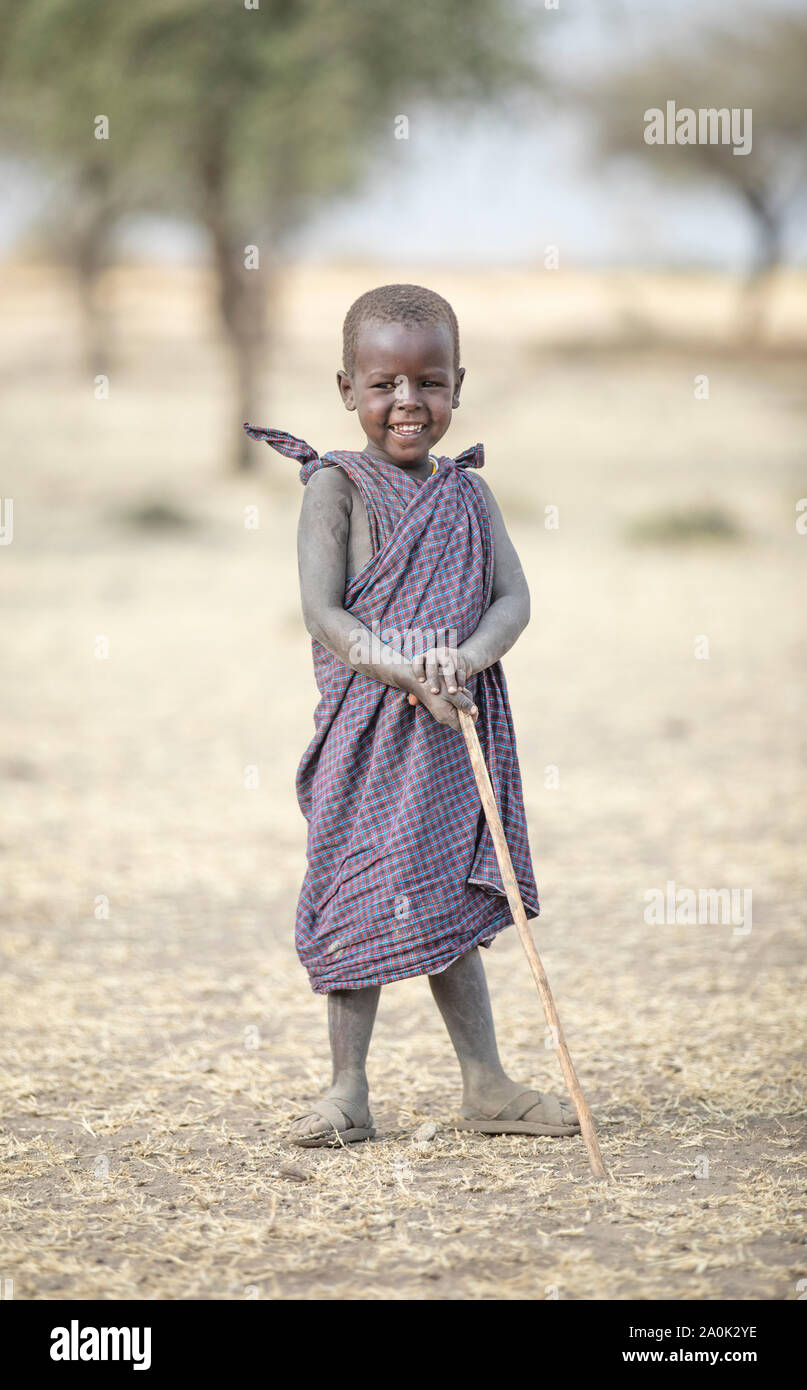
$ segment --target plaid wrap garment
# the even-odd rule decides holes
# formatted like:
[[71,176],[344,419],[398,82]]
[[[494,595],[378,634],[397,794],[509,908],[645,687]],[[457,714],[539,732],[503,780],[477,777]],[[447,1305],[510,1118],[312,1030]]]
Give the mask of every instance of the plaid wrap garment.
[[[436,721],[423,706],[410,706],[405,695],[351,669],[313,639],[314,672],[321,698],[314,714],[315,733],[299,765],[296,784],[299,805],[308,822],[307,869],[297,908],[295,942],[315,993],[362,987],[442,970],[474,945],[487,945],[512,920],[462,734]],[[283,432],[244,425],[247,434],[298,460],[303,484],[319,467],[340,467],[362,495],[369,522],[374,557],[360,572],[346,581],[344,608],[387,642],[396,634],[454,629],[459,645],[473,632],[490,603],[493,577],[493,539],[484,493],[467,469],[483,467],[484,451],[480,443],[453,459],[440,456],[437,471],[423,483],[398,468],[358,452],[332,451],[320,458],[307,443]],[[467,682],[479,711],[477,727],[528,918],[538,917],[540,908],[532,869],[514,734],[503,670],[498,662]]]

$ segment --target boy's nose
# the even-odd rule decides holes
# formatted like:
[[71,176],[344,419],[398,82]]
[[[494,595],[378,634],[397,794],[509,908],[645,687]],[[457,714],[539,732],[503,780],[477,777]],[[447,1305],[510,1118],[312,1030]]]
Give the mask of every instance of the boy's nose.
[[416,383],[412,383],[408,377],[402,374],[395,379],[395,398],[397,405],[413,408],[419,404],[419,394]]

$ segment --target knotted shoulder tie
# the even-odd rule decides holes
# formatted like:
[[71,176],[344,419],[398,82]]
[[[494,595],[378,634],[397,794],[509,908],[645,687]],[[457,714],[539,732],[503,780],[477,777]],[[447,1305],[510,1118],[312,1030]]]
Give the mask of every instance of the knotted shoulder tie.
[[[330,466],[338,460],[328,453],[321,458],[307,442],[286,432],[274,429],[256,427],[244,422],[243,428],[248,435],[257,441],[263,441],[282,454],[298,460],[301,465],[299,477],[304,484],[317,469],[324,466]],[[480,442],[463,451],[455,459],[441,457],[438,462],[441,467],[455,467],[481,469],[484,465],[484,447]]]
[[307,442],[283,431],[252,426],[245,422],[243,428],[248,435],[257,441],[263,441],[281,453],[301,462],[300,479],[305,484],[313,472],[321,466],[321,461],[316,451]]
[[478,443],[461,452],[453,461],[458,467],[469,467],[475,469],[481,469],[484,465],[484,447],[482,443]]

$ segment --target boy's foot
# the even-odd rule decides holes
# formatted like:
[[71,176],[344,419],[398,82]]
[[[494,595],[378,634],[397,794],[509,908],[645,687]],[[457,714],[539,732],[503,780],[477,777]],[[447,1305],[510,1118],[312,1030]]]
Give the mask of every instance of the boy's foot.
[[294,1143],[306,1147],[339,1146],[373,1138],[376,1133],[366,1099],[346,1098],[330,1093],[303,1115],[295,1119],[289,1131],[289,1137]]
[[516,1090],[495,1110],[492,1105],[464,1105],[462,1110],[463,1120],[454,1124],[455,1128],[489,1134],[508,1133],[555,1137],[571,1136],[580,1132],[580,1125],[574,1108],[569,1102],[560,1100],[553,1095],[532,1090]]

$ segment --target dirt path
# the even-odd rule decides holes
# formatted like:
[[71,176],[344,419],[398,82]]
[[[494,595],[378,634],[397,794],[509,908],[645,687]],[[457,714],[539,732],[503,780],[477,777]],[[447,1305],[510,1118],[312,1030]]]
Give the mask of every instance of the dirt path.
[[[294,529],[299,487],[291,464],[266,456],[255,479],[226,480],[218,463],[225,398],[218,350],[192,309],[130,291],[137,317],[107,403],[69,373],[67,343],[45,331],[60,315],[59,286],[45,285],[1,357],[18,388],[5,442],[16,537],[0,554],[6,585],[3,829],[0,1271],[18,1298],[795,1299],[807,1269],[804,1241],[804,669],[803,591],[807,539],[794,531],[794,500],[804,494],[802,364],[658,354],[582,359],[554,356],[525,339],[487,354],[482,333],[467,335],[468,404],[448,443],[487,442],[489,482],[501,495],[533,588],[534,623],[507,662],[543,913],[537,937],[614,1181],[590,1183],[582,1142],[469,1136],[450,1129],[458,1100],[455,1062],[422,978],[385,990],[370,1062],[377,1141],[339,1153],[289,1149],[281,1129],[327,1082],[323,1000],[313,997],[292,949],[292,924],[305,844],[292,779],[311,727],[313,681],[295,593]],[[561,1080],[516,936],[508,931],[486,955],[505,1063],[519,1079],[556,1090]],[[304,296],[270,419],[326,448],[348,438],[334,408],[310,403],[309,381],[330,371],[327,347],[307,348]],[[647,507],[715,500],[740,523],[743,539],[683,548],[627,545],[622,528]],[[753,889],[752,930],[725,923],[645,922],[646,893],[673,880],[679,889]],[[126,509],[148,497],[175,503],[190,524],[160,531],[130,524]],[[690,385],[699,368],[711,372],[712,398],[697,410]],[[542,525],[548,503],[561,507],[559,532]],[[52,373],[46,412],[35,368]],[[439,1126],[431,1141],[411,1137],[427,1119]],[[260,507],[259,529],[244,527],[244,507]]]

